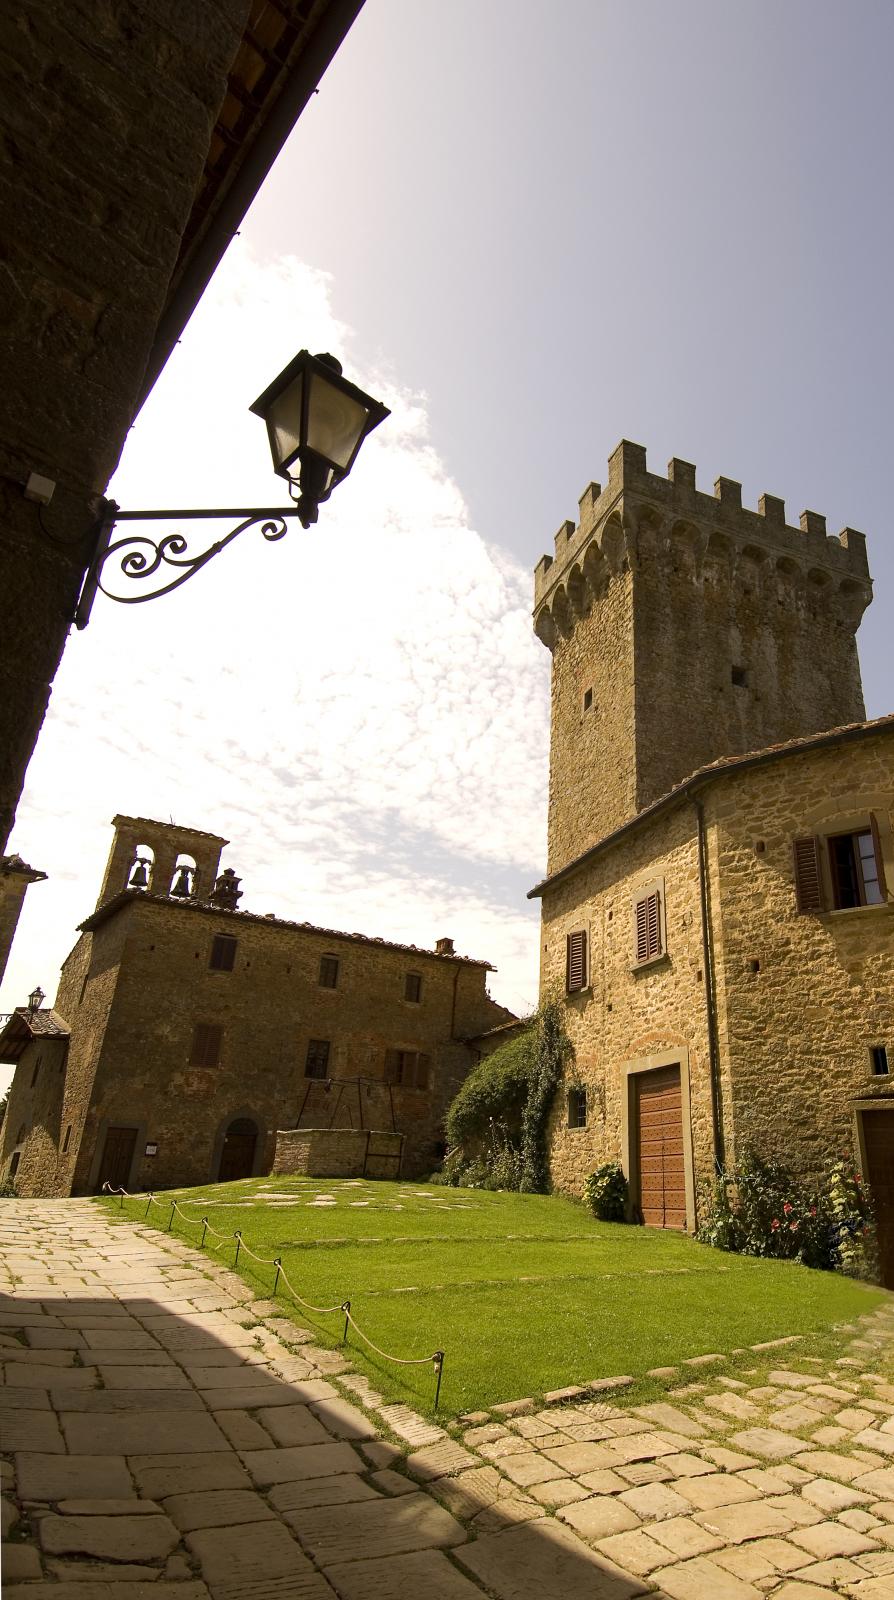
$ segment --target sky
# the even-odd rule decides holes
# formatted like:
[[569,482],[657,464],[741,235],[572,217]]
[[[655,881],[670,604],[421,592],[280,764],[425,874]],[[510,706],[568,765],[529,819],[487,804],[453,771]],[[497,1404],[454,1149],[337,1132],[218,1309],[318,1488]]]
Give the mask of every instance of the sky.
[[[848,7],[818,0],[555,0],[369,0],[290,139],[129,438],[111,491],[125,507],[277,503],[262,424],[246,408],[299,347],[334,351],[350,376],[393,408],[311,530],[269,544],[253,529],[177,595],[132,608],[98,599],[89,629],[70,638],[9,845],[50,876],[29,892],[0,1002],[9,1011],[39,982],[51,997],[76,925],[93,908],[117,811],[213,830],[232,841],[224,859],[243,876],[243,907],[428,946],[448,934],[461,952],[493,961],[492,994],[518,1012],[536,1001],[538,908],[524,894],[545,868],[549,655],[531,634],[532,568],[622,436],[644,444],[656,472],[674,455],[695,462],[702,490],[721,475],[742,481],[746,507],[764,491],[785,497],[790,524],[806,506],[866,533],[877,595],[859,633],[868,716],[894,710],[889,604],[894,592],[894,551],[888,529],[893,344],[890,302],[893,6],[870,0]],[[221,526],[191,526],[193,542],[220,536]]]

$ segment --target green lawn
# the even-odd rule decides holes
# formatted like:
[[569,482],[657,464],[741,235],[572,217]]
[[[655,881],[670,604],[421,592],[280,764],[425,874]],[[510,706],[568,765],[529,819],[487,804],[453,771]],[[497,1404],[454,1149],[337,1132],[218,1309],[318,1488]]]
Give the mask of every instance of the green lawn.
[[[350,1297],[354,1317],[374,1343],[405,1358],[445,1350],[441,1411],[452,1414],[621,1372],[639,1377],[650,1368],[791,1334],[822,1335],[878,1304],[885,1293],[832,1274],[717,1252],[678,1234],[594,1222],[582,1207],[563,1198],[453,1189],[409,1183],[269,1178],[170,1193],[197,1219],[208,1216],[215,1230],[230,1235],[237,1228],[259,1256],[280,1256],[297,1292],[317,1305],[335,1305]],[[430,1367],[393,1367],[365,1348],[351,1332],[351,1357],[387,1395],[429,1410],[434,1394]],[[339,1345],[344,1321],[338,1313],[314,1318],[281,1295],[284,1310],[326,1344]],[[261,1293],[270,1294],[274,1269],[256,1265],[242,1252],[238,1269]],[[202,1231],[176,1217],[174,1232],[197,1243]],[[140,1220],[146,1202],[125,1201],[123,1215]],[[164,1228],[171,1206],[158,1205],[148,1219]],[[235,1247],[230,1242],[213,1253],[231,1266]],[[117,1200],[100,1202],[118,1212]]]

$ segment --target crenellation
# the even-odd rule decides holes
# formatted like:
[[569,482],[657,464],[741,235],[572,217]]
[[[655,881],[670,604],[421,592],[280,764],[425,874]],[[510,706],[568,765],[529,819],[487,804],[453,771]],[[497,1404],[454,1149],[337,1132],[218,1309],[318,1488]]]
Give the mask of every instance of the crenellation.
[[[759,497],[757,511],[742,506],[742,483],[723,476],[716,478],[712,496],[696,489],[696,466],[674,457],[668,464],[667,478],[647,471],[645,447],[622,440],[609,458],[609,481],[605,489],[592,482],[581,498],[578,524],[565,520],[555,538],[555,557],[543,556],[535,569],[535,615],[567,580],[567,575],[575,561],[584,567],[593,544],[601,548],[608,519],[620,517],[623,527],[636,529],[648,510],[654,522],[671,527],[678,519],[698,528],[706,545],[718,526],[737,543],[739,551],[747,545],[760,545],[778,557],[794,559],[799,565],[806,562],[805,537],[819,541],[817,549],[810,549],[810,562],[825,567],[830,578],[850,574],[869,580],[864,536],[846,528],[836,539],[827,537],[825,517],[813,511],[803,511],[798,528],[785,523],[785,499],[764,493]],[[868,605],[871,595],[867,582],[862,596]]]
[[724,509],[742,510],[742,486],[740,482],[721,476],[715,480],[714,489],[715,498],[719,501]]
[[800,515],[799,524],[802,531],[814,537],[826,539],[826,519],[824,515],[805,509]]
[[764,493],[758,499],[758,514],[768,522],[783,527],[785,526],[785,502],[783,498]]
[[[549,819],[549,866],[552,871],[717,756],[751,751],[862,719],[865,714],[856,653],[856,631],[871,594],[864,538],[852,530],[830,540],[821,514],[807,511],[796,528],[786,524],[784,500],[764,493],[756,510],[743,507],[740,481],[718,476],[711,495],[696,489],[696,466],[673,457],[665,477],[648,472],[644,447],[622,440],[610,457],[608,486],[590,485],[580,500],[580,523],[564,522],[557,537],[555,559],[544,557],[535,572],[534,630],[553,656],[552,744]],[[581,722],[580,706],[588,691],[600,714]]]

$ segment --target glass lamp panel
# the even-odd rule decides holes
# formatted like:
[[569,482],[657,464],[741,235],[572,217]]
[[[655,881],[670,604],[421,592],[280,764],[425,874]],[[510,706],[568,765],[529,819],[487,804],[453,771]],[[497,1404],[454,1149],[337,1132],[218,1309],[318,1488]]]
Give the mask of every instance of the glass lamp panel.
[[365,429],[368,417],[368,408],[358,400],[337,388],[319,373],[313,373],[311,381],[308,414],[307,446],[341,470],[349,465]]
[[301,416],[304,374],[299,374],[276,398],[269,406],[266,417],[271,449],[274,460],[274,469],[278,471],[294,456],[301,444]]

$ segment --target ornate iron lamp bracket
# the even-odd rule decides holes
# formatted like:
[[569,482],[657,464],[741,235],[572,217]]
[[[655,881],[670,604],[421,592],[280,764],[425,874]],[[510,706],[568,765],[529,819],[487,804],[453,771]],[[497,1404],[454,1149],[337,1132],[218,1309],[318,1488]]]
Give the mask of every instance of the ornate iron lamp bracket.
[[[113,500],[103,501],[96,522],[95,552],[84,581],[73,620],[80,631],[87,626],[97,591],[120,604],[141,604],[171,592],[187,582],[243,532],[258,525],[265,540],[275,542],[287,533],[287,518],[303,515],[299,507],[192,509],[122,511]],[[190,551],[187,537],[179,531],[167,534],[157,540],[146,534],[132,533],[111,542],[118,523],[184,522],[184,520],[239,519],[226,535],[198,553]],[[148,584],[142,592],[115,592],[121,580]]]

